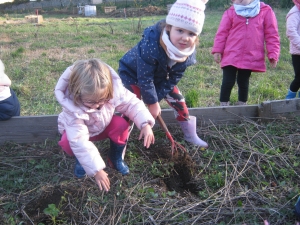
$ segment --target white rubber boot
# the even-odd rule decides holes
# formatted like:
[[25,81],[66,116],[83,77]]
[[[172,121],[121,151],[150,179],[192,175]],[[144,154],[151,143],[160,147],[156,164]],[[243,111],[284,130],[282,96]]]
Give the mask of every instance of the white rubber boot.
[[190,120],[186,121],[178,121],[184,134],[184,139],[189,142],[204,148],[207,148],[208,146],[208,144],[206,142],[199,138],[196,132],[196,117],[194,116],[190,116]]

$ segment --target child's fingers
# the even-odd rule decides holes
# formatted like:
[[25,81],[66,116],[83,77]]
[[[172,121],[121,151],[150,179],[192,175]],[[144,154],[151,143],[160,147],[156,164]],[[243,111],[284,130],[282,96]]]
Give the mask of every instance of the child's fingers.
[[105,181],[102,183],[104,183],[104,187],[105,191],[107,191],[108,192],[110,188],[110,186],[109,182]]
[[110,183],[108,179],[103,180],[99,181],[98,185],[101,192],[103,189],[107,192],[108,192],[110,188]]
[[104,188],[105,191],[109,191],[110,187],[110,181],[108,177],[108,175],[104,170],[100,170],[95,176],[95,179],[98,186],[101,192]]
[[143,136],[143,135],[142,131],[139,136],[138,140],[141,140]]
[[97,184],[101,192],[103,190],[100,180],[99,182],[98,180]]
[[152,132],[147,131],[149,132],[145,131],[141,131],[139,136],[138,140],[142,140],[140,139],[144,138],[144,147],[149,148],[151,144],[154,144],[155,139],[152,131],[150,130]]
[[144,140],[144,147],[149,148],[151,144],[154,144],[155,138],[154,140],[154,135],[148,135]]
[[151,141],[149,138],[150,137],[145,137],[144,140],[144,147],[149,148]]

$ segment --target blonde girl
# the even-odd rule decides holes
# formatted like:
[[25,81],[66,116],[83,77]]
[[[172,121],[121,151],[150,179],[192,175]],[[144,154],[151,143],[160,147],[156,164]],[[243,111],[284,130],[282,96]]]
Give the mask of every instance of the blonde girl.
[[115,71],[109,66],[98,59],[79,60],[72,66],[68,67],[59,79],[55,89],[55,96],[62,107],[62,111],[59,115],[58,120],[58,128],[62,136],[59,144],[68,155],[77,157],[74,172],[76,177],[81,178],[87,175],[95,178],[97,184],[101,190],[109,191],[110,187],[109,177],[104,170],[106,165],[97,148],[92,142],[110,138],[110,149],[107,160],[109,165],[124,175],[129,174],[129,168],[123,159],[128,136],[129,123],[123,117],[115,115],[115,111],[126,116],[135,123],[137,127],[141,130],[139,139],[144,138],[144,146],[148,148],[154,141],[154,136],[151,128],[154,126],[154,120],[143,103],[133,94],[123,87],[121,80]]

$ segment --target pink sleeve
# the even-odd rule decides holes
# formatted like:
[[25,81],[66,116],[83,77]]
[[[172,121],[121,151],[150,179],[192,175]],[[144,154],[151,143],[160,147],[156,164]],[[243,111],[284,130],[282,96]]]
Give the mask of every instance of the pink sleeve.
[[267,53],[268,60],[269,59],[273,59],[277,61],[279,60],[280,50],[280,39],[278,31],[278,27],[277,20],[275,14],[271,8],[270,8],[264,19],[264,27],[265,27],[264,31]]
[[214,40],[214,43],[211,54],[218,53],[223,53],[227,39],[232,23],[232,19],[230,18],[230,14],[229,10],[226,10],[223,15],[218,29]]

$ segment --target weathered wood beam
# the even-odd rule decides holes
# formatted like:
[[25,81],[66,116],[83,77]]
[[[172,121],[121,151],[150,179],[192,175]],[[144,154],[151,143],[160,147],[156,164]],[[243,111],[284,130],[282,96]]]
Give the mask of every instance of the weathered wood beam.
[[259,117],[263,119],[264,120],[272,119],[280,117],[290,117],[299,116],[300,114],[300,98],[295,98],[297,99],[285,100],[265,101],[259,107],[258,114],[259,112]]
[[[286,100],[268,101],[264,102],[260,105],[232,106],[222,107],[191,108],[189,110],[191,115],[198,117],[198,125],[204,126],[208,126],[212,124],[218,125],[219,124],[233,124],[238,123],[246,119],[249,119],[255,121],[258,119],[263,120],[267,120],[282,117],[289,117],[300,116],[300,99],[295,99],[291,100]],[[60,137],[57,128],[57,115],[47,115],[45,116],[26,116],[14,117],[6,121],[0,121],[0,145],[7,142],[24,143],[34,143],[43,142],[46,140],[56,140]],[[164,109],[162,112],[162,117],[167,125],[177,124],[172,109]]]
[[57,115],[50,115],[48,116],[26,116],[12,117],[11,119],[4,121],[0,121],[0,145],[6,142],[25,143],[34,143],[43,142],[48,139],[53,140],[57,138],[58,136],[57,119]]

